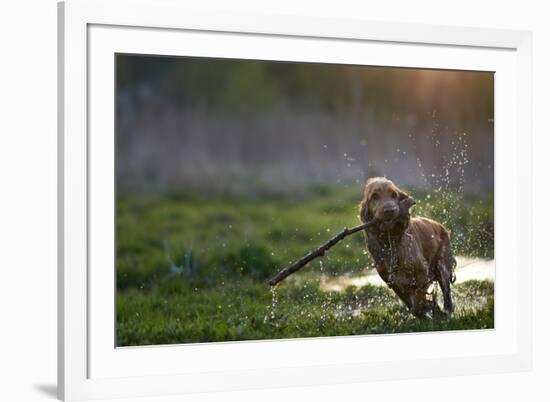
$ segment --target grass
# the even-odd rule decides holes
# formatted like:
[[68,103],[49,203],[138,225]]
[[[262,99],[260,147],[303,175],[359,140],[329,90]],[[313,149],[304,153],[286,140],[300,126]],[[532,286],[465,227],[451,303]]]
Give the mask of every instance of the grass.
[[[349,288],[344,292],[321,292],[314,281],[304,286],[283,286],[276,290],[275,299],[263,284],[248,280],[243,283],[235,282],[206,289],[192,288],[183,281],[177,280],[148,292],[133,290],[125,292],[118,300],[118,345],[138,345],[264,339],[409,332],[493,328],[493,284],[489,282],[470,282],[457,285],[453,290],[458,308],[452,320],[418,320],[413,317],[391,291],[384,287],[368,285],[359,289]],[[470,307],[478,303],[481,307]]]
[[[357,225],[357,204],[361,194],[356,187],[333,188],[317,187],[293,200],[272,195],[248,197],[202,197],[195,195],[169,194],[160,195],[122,194],[117,198],[117,345],[139,345],[365,334],[493,327],[493,285],[488,282],[470,282],[454,286],[453,292],[459,308],[452,320],[419,321],[410,315],[399,300],[385,287],[367,286],[359,289],[349,288],[343,293],[323,292],[319,289],[320,271],[325,275],[360,274],[371,262],[361,234],[346,239],[332,249],[322,261],[313,263],[294,279],[285,281],[276,291],[274,304],[266,279],[293,260],[319,245],[344,227]],[[452,230],[455,253],[475,256],[492,257],[492,200],[468,199],[457,204],[449,196],[438,199],[415,191],[420,212],[443,222]]]

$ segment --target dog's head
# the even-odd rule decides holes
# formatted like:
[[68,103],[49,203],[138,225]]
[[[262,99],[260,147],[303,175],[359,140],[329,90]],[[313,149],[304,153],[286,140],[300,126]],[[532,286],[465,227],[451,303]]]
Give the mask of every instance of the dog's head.
[[409,207],[415,203],[410,195],[396,186],[392,181],[382,177],[375,177],[368,180],[365,186],[363,199],[360,204],[360,217],[363,222],[374,220],[387,225],[395,221],[402,213],[405,206],[407,216]]

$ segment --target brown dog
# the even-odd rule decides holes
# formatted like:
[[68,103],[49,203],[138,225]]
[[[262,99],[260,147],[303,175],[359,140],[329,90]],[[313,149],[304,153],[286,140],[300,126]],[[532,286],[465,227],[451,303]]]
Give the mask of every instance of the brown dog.
[[421,217],[410,218],[409,209],[415,203],[411,196],[399,188],[390,180],[380,177],[368,179],[365,186],[363,199],[360,204],[360,218],[362,222],[374,220],[376,223],[365,230],[367,246],[374,260],[377,271],[381,277],[402,300],[416,317],[429,317],[432,313],[440,311],[437,304],[428,300],[428,291],[431,284],[437,281],[443,293],[444,309],[449,318],[453,310],[450,285],[454,281],[453,272],[456,262],[452,255],[448,233],[442,225],[430,219]]

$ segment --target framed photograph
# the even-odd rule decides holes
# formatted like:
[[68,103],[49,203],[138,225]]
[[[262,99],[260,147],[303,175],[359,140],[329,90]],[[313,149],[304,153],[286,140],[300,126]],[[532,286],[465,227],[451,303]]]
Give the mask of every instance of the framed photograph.
[[531,366],[531,203],[531,106],[531,36],[529,32],[421,25],[214,12],[168,0],[71,0],[59,3],[59,397],[65,400],[156,396],[186,393],[529,370]]

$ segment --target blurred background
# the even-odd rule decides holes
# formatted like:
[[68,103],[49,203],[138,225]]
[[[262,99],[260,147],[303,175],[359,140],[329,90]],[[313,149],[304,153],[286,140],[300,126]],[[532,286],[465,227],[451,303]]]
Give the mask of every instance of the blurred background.
[[[117,345],[132,345],[298,337],[493,327],[493,114],[493,73],[218,59],[116,55],[117,291]],[[366,178],[379,175],[387,176],[416,197],[416,214],[435,218],[450,230],[454,254],[459,257],[459,283],[453,290],[458,309],[452,322],[419,323],[377,278],[362,235],[350,236],[270,293],[266,282],[271,275],[341,231],[358,223],[357,210]]]
[[210,192],[248,193],[252,191],[272,193],[302,192],[311,186],[362,182],[369,176],[386,175],[402,185],[429,189],[440,184],[430,174],[443,175],[462,135],[467,135],[467,165],[463,172],[453,168],[447,179],[456,186],[463,179],[466,192],[483,193],[493,188],[493,73],[234,60],[117,55],[117,184],[120,190],[175,191],[194,189]]

